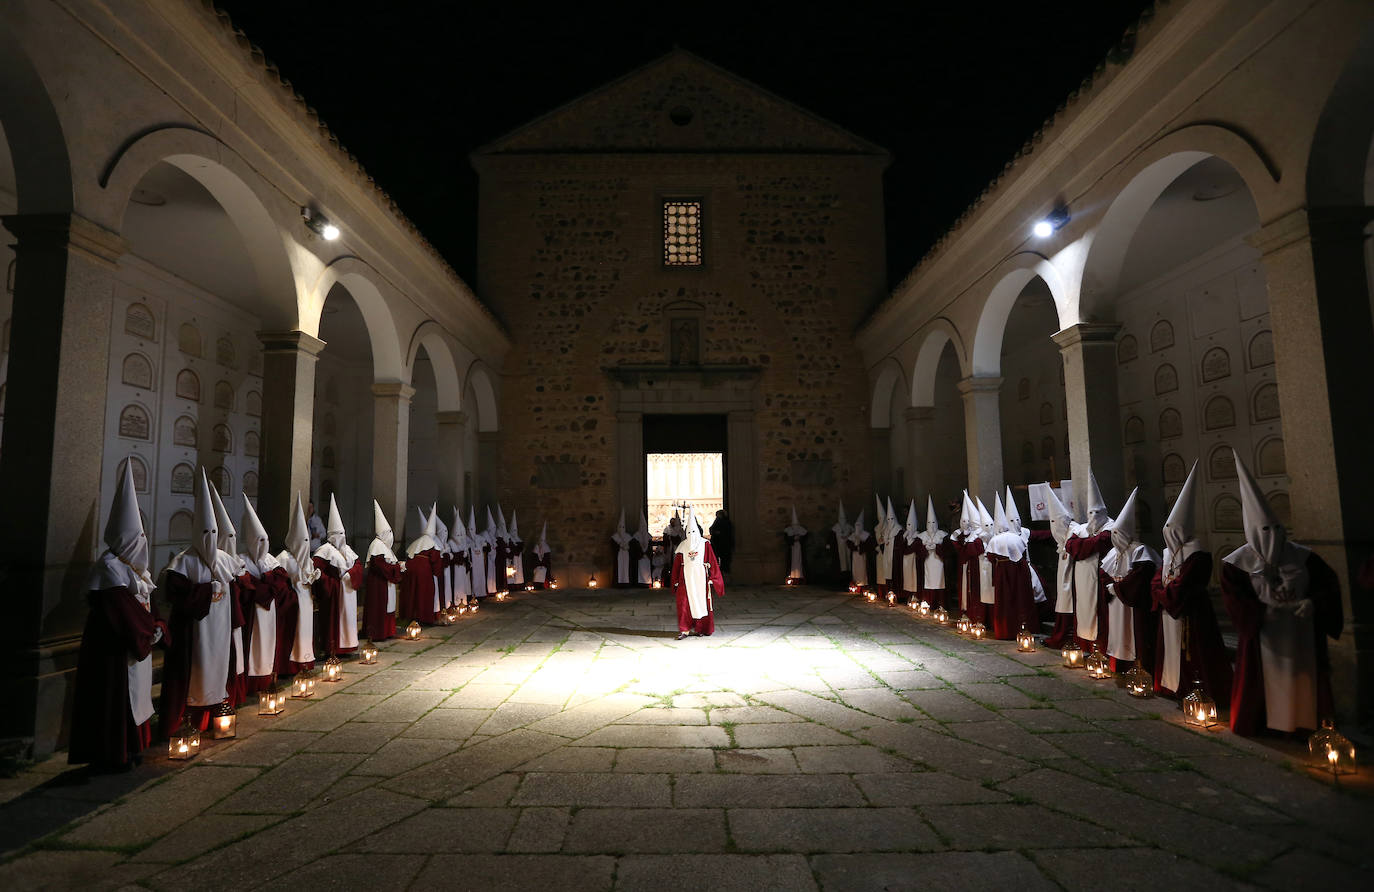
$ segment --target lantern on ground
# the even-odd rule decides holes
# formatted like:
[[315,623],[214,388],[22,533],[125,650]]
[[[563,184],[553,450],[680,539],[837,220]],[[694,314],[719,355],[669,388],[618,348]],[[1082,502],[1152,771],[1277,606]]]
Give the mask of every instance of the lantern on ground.
[[651,587],[653,589],[662,589],[663,585],[661,579],[657,578],[652,580]]
[[369,640],[362,645],[359,650],[360,657],[359,662],[362,665],[372,665],[377,663],[378,650],[374,643]]
[[480,603],[478,599],[474,598],[474,599],[469,606],[470,612],[475,614],[477,611]]
[[887,602],[889,607],[895,606],[896,598],[896,592],[890,591],[887,596]]
[[919,610],[919,605],[916,599],[913,597],[908,600],[907,605],[910,608],[914,611]]
[[461,614],[465,611],[456,604],[453,604],[447,608],[445,612],[447,623],[452,624],[457,622]]
[[929,617],[931,613],[931,609],[929,603],[921,600],[918,610],[921,617]]
[[877,594],[875,590],[865,590],[865,596],[869,602],[876,602],[877,598]]
[[1195,679],[1193,689],[1183,698],[1182,705],[1185,724],[1206,729],[1214,727],[1218,724],[1216,703],[1206,692],[1199,677]]
[[315,670],[304,670],[295,676],[292,683],[291,699],[309,699],[314,697],[317,680]]
[[192,726],[187,718],[176,733],[169,738],[168,749],[168,757],[174,760],[188,760],[193,758],[199,753],[201,741],[199,730]]
[[956,631],[962,634],[965,634],[969,632],[972,626],[972,622],[966,613],[965,613],[960,616],[955,625]]
[[258,695],[259,705],[258,715],[263,716],[274,716],[279,714],[284,710],[285,698],[284,693],[273,687],[266,690],[260,691]]
[[533,583],[527,583],[523,589],[527,592],[531,592],[535,591],[535,587]]
[[502,589],[496,592],[495,596],[497,601],[501,602],[506,600],[508,596],[508,590]]
[[325,682],[336,683],[341,681],[342,677],[342,662],[335,656],[331,656],[324,662],[322,680]]
[[407,640],[419,640],[421,636],[421,627],[417,620],[412,620],[407,626],[405,630],[405,636]]
[[212,714],[209,728],[211,739],[226,739],[236,737],[237,712],[226,698]]
[[935,610],[934,617],[936,622],[942,625],[947,624],[949,620],[949,615],[947,610],[942,605]]
[[1085,654],[1075,637],[1071,635],[1066,641],[1061,650],[1062,665],[1067,668],[1077,669],[1085,667]]
[[595,589],[598,584],[594,573],[590,575],[587,585],[588,589]]
[[975,622],[970,626],[969,633],[974,639],[981,639],[985,637],[987,633],[986,626],[981,622]]
[[549,589],[559,589],[559,584],[555,579],[549,578],[547,585]]
[[1084,664],[1089,676],[1099,680],[1111,678],[1113,674],[1110,665],[1109,658],[1094,645],[1092,652],[1087,657]]
[[1018,651],[1024,653],[1035,652],[1035,642],[1034,637],[1024,623],[1017,635],[1016,639]]
[[1126,689],[1130,695],[1140,698],[1150,698],[1153,694],[1153,679],[1150,673],[1142,667],[1138,659],[1131,669],[1121,675]]
[[1352,774],[1356,772],[1356,756],[1354,743],[1334,729],[1333,721],[1328,718],[1321,721],[1321,727],[1310,736],[1308,746],[1321,768],[1334,775]]
[[848,593],[854,594],[859,592],[859,587],[857,583],[851,582],[848,586]]

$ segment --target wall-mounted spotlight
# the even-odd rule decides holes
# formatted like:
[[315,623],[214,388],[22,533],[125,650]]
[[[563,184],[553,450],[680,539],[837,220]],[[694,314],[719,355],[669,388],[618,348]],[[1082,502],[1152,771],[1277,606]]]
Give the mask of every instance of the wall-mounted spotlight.
[[1038,238],[1047,238],[1069,222],[1070,216],[1066,205],[1058,205],[1046,217],[1033,225],[1032,232]]
[[308,228],[327,241],[332,241],[338,239],[340,235],[340,229],[322,214],[307,207],[301,207],[301,215]]

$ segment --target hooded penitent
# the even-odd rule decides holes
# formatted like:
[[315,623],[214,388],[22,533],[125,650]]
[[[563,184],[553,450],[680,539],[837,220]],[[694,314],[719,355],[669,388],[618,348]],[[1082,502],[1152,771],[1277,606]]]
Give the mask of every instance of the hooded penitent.
[[194,505],[192,547],[206,567],[211,568],[216,566],[218,554],[218,525],[208,484],[202,467]]
[[1025,553],[1025,544],[1018,532],[1012,529],[1004,506],[999,496],[995,501],[995,509],[994,524],[997,532],[988,543],[987,548],[990,553],[1000,556],[1014,562],[1021,560]]
[[913,542],[921,535],[921,529],[913,498],[909,503],[909,507],[904,532],[904,536],[908,544]]
[[[299,492],[295,497],[285,543],[285,556],[291,558],[296,566],[294,576],[296,581],[308,585],[314,580],[315,574],[310,552],[310,538]],[[284,559],[282,564],[288,564]]]
[[547,541],[547,521],[545,521],[542,527],[540,536],[535,546],[534,551],[537,556],[541,558],[549,553],[551,549]]
[[944,559],[936,552],[947,535],[940,528],[932,497],[928,496],[926,528],[920,537],[927,551],[923,569],[923,590],[941,590],[945,589],[944,566]]
[[1058,557],[1056,577],[1055,581],[1056,587],[1055,612],[1059,614],[1070,614],[1073,609],[1073,563],[1065,549],[1065,544],[1075,524],[1066,507],[1058,497],[1053,488],[1046,484],[1047,500],[1047,507],[1050,519],[1050,531],[1057,545]]
[[467,550],[467,531],[462,521],[460,509],[455,505],[453,509],[452,522],[449,528],[449,542],[450,550],[454,553],[459,553]]
[[651,541],[646,515],[642,509],[637,529],[633,537],[638,546],[639,557],[633,570],[636,582],[641,585],[651,585],[653,580],[652,556]]
[[799,522],[794,504],[791,508],[791,520],[789,525],[784,528],[784,533],[789,541],[789,571],[788,578],[795,580],[804,580],[803,560],[801,538],[807,534],[807,530]]
[[1305,598],[1308,582],[1306,565],[1310,550],[1289,540],[1286,530],[1276,516],[1259,486],[1237,453],[1235,457],[1239,490],[1241,498],[1246,544],[1222,559],[1251,575],[1252,584],[1259,599],[1269,606],[1291,606],[1292,602]]
[[394,533],[385,515],[376,500],[374,498],[374,538],[370,544],[367,554],[367,561],[377,555],[383,555],[388,563],[396,563],[396,558],[393,552],[394,540]]
[[246,494],[243,495],[244,510],[241,522],[243,533],[244,556],[247,561],[251,561],[254,567],[254,574],[259,576],[276,568],[279,564],[271,554],[268,535]]
[[[210,487],[210,495],[216,519],[218,534],[217,544],[220,551],[234,558],[237,565],[237,534],[217,490]],[[242,572],[242,568],[236,567],[236,576]]]
[[841,573],[850,572],[850,554],[847,546],[848,538],[852,531],[852,526],[848,523],[842,500],[838,504],[838,512],[837,521],[831,528],[835,543],[838,565]]
[[449,554],[449,532],[448,528],[437,515],[437,502],[432,504],[430,515],[434,528],[434,537],[438,550],[444,554]]
[[963,498],[961,508],[959,538],[967,542],[975,537],[979,524],[979,517],[977,509],[969,495],[966,488],[963,492]]
[[422,510],[417,509],[422,523],[422,533],[406,547],[406,553],[409,558],[413,558],[417,555],[425,551],[438,549],[439,545],[436,539],[437,534],[436,517],[432,512],[427,518]]
[[1203,545],[1194,535],[1196,493],[1195,489],[1198,464],[1195,460],[1162,529],[1165,546],[1163,557],[1163,578],[1166,583],[1176,578],[1185,560],[1194,553],[1203,550]]
[[1112,519],[1094,475],[1090,473],[1086,503],[1086,520],[1085,524],[1088,535],[1095,535],[1103,531],[1111,523]]
[[1111,526],[1112,549],[1103,557],[1102,568],[1110,576],[1121,577],[1130,570],[1133,546],[1137,540],[1136,519],[1136,499],[1139,487],[1133,489]]
[[682,578],[692,619],[699,619],[708,615],[707,579],[709,575],[706,566],[706,544],[700,533],[700,529],[695,520],[693,509],[689,507],[688,511],[685,536],[681,544],[677,547],[676,552],[682,559]]
[[625,521],[625,512],[623,507],[619,514],[616,530],[611,537],[616,546],[615,565],[615,583],[619,585],[627,585],[631,583],[630,570],[630,559],[629,546],[633,539],[626,530]]

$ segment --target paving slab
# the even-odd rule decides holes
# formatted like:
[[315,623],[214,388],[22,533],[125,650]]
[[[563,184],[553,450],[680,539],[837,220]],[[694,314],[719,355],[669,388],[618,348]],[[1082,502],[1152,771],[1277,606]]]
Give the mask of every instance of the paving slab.
[[604,892],[611,889],[616,863],[612,856],[529,855],[507,854],[503,855],[439,855],[431,857],[409,888],[413,890],[479,890],[483,892],[528,892],[535,889],[556,889],[560,892]]
[[799,774],[801,770],[792,750],[784,748],[773,748],[769,749],[727,749],[714,751],[716,768],[724,772],[750,774]]
[[356,847],[359,851],[397,853],[430,854],[457,852],[499,852],[504,850],[506,841],[517,821],[519,810],[512,808],[442,807],[425,809],[370,836]]
[[[1095,849],[1064,849],[1032,852],[1031,856],[1046,873],[1067,889],[1091,888],[1103,884],[1103,877],[1109,877],[1113,892],[1149,892],[1163,888],[1188,889],[1253,889],[1248,883],[1242,883],[1205,866],[1162,850],[1151,848]],[[1317,877],[1305,877],[1310,882]]]
[[920,810],[933,827],[938,829],[951,848],[994,850],[1033,850],[1039,848],[1124,846],[1134,844],[1127,837],[1094,824],[1032,804],[1002,803],[997,804],[943,805],[922,806]]
[[[1008,890],[1050,891],[1060,888],[1041,874],[1033,863],[1021,854],[1013,852],[939,852],[926,854],[829,854],[812,856],[811,862],[815,875],[827,892],[890,892],[894,890],[954,889],[971,892],[1004,892]],[[1094,885],[1102,883],[1100,876]]]
[[64,842],[75,845],[114,847],[138,845],[154,840],[253,781],[260,773],[257,769],[244,767],[198,766],[170,776],[142,790],[110,808],[104,810],[63,835]]
[[573,816],[566,840],[565,851],[574,853],[595,852],[628,853],[696,853],[725,851],[727,847],[725,811],[717,809],[662,808],[581,808]]
[[571,815],[571,807],[532,807],[522,809],[506,846],[507,852],[540,853],[558,852],[563,847]]
[[735,808],[728,811],[731,835],[739,849],[745,851],[824,852],[939,850],[944,845],[914,809],[878,807],[850,808],[811,808]]
[[615,772],[638,773],[665,773],[672,774],[714,771],[716,767],[716,754],[735,752],[737,750],[716,750],[704,748],[625,748],[617,750],[614,766]]
[[517,805],[662,807],[672,805],[672,793],[668,774],[588,774],[528,773],[511,801]]
[[614,725],[600,729],[572,743],[578,746],[643,747],[725,747],[730,745],[729,737],[722,728],[710,726],[645,725]]
[[864,804],[863,796],[848,777],[840,775],[777,776],[755,775],[713,775],[685,775],[677,777],[673,790],[674,805],[681,807],[789,807],[855,806]]
[[620,859],[617,868],[617,889],[651,889],[661,892],[698,892],[703,889],[746,892],[757,890],[784,890],[800,892],[817,888],[806,859],[799,855],[775,855],[757,856],[734,854],[696,855],[630,855]]

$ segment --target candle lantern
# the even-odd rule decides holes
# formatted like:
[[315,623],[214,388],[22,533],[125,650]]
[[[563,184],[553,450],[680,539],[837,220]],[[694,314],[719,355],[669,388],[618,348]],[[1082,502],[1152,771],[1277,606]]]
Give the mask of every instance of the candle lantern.
[[553,589],[555,590],[559,588],[558,582],[554,579],[550,578],[547,584],[549,589]]
[[508,580],[509,579],[513,578],[515,574],[515,568],[511,565],[507,565],[505,569],[505,574]]
[[859,587],[857,583],[853,583],[851,582],[848,586],[848,593],[854,594],[859,592]]
[[1122,677],[1127,691],[1130,695],[1140,698],[1150,698],[1153,694],[1153,679],[1150,673],[1142,667],[1138,659],[1130,670],[1124,673]]
[[335,683],[341,681],[342,677],[342,662],[335,656],[330,656],[324,664],[322,681]]
[[876,602],[877,598],[876,591],[870,590],[865,591],[866,597],[869,602]]
[[910,608],[914,611],[919,611],[919,605],[915,597],[913,597],[908,600],[907,605]]
[[314,697],[317,680],[315,670],[304,670],[294,677],[292,684],[291,699],[308,699]]
[[981,622],[976,622],[971,625],[969,632],[974,639],[981,639],[985,637],[987,633],[986,626]]
[[201,741],[199,730],[192,726],[187,719],[176,733],[169,738],[168,753],[169,758],[175,760],[188,760],[193,758],[199,753]]
[[497,591],[495,596],[497,601],[501,602],[506,600],[509,594],[508,589],[502,589]]
[[360,657],[359,662],[362,665],[372,665],[377,663],[378,650],[374,643],[369,640],[362,645],[359,650]]
[[409,640],[419,640],[421,637],[421,627],[418,621],[412,620],[407,626],[405,630],[405,637]]
[[1079,669],[1085,667],[1085,656],[1084,652],[1074,636],[1069,636],[1061,650],[1062,665],[1067,668]]
[[1327,718],[1321,720],[1321,727],[1309,737],[1309,750],[1316,758],[1322,769],[1328,771],[1333,775],[1352,774],[1357,771],[1355,747],[1351,741],[1335,729],[1332,719]]
[[934,617],[936,622],[943,625],[948,623],[949,619],[949,613],[942,605],[935,610]]
[[956,631],[962,634],[967,634],[971,629],[972,623],[966,612],[958,619],[955,625]]
[[258,715],[263,716],[274,716],[280,714],[284,709],[286,696],[274,687],[267,690],[260,691],[258,695],[259,701]]
[[658,578],[654,578],[651,583],[651,588],[656,589],[662,589],[663,585],[662,580]]
[[1094,645],[1092,652],[1088,655],[1085,661],[1085,667],[1089,676],[1096,679],[1106,679],[1113,676],[1108,657]]
[[919,614],[923,617],[929,617],[931,613],[931,609],[929,603],[921,601],[918,608]]
[[1023,623],[1017,635],[1017,647],[1019,652],[1027,653],[1036,651],[1034,637]]
[[470,603],[469,608],[470,612],[475,614],[478,610],[480,601],[474,597],[474,600]]
[[587,585],[588,588],[596,588],[598,584],[594,573],[592,573],[589,578]]
[[1218,724],[1216,703],[1207,693],[1202,684],[1201,677],[1195,679],[1193,689],[1183,698],[1182,705],[1185,724],[1206,729],[1214,727]]
[[211,739],[226,739],[236,737],[237,712],[226,698],[215,711],[210,722]]
[[888,607],[895,606],[896,597],[896,593],[890,591],[887,596]]
[[535,586],[531,583],[527,583],[523,589],[527,592],[531,592],[535,591]]

